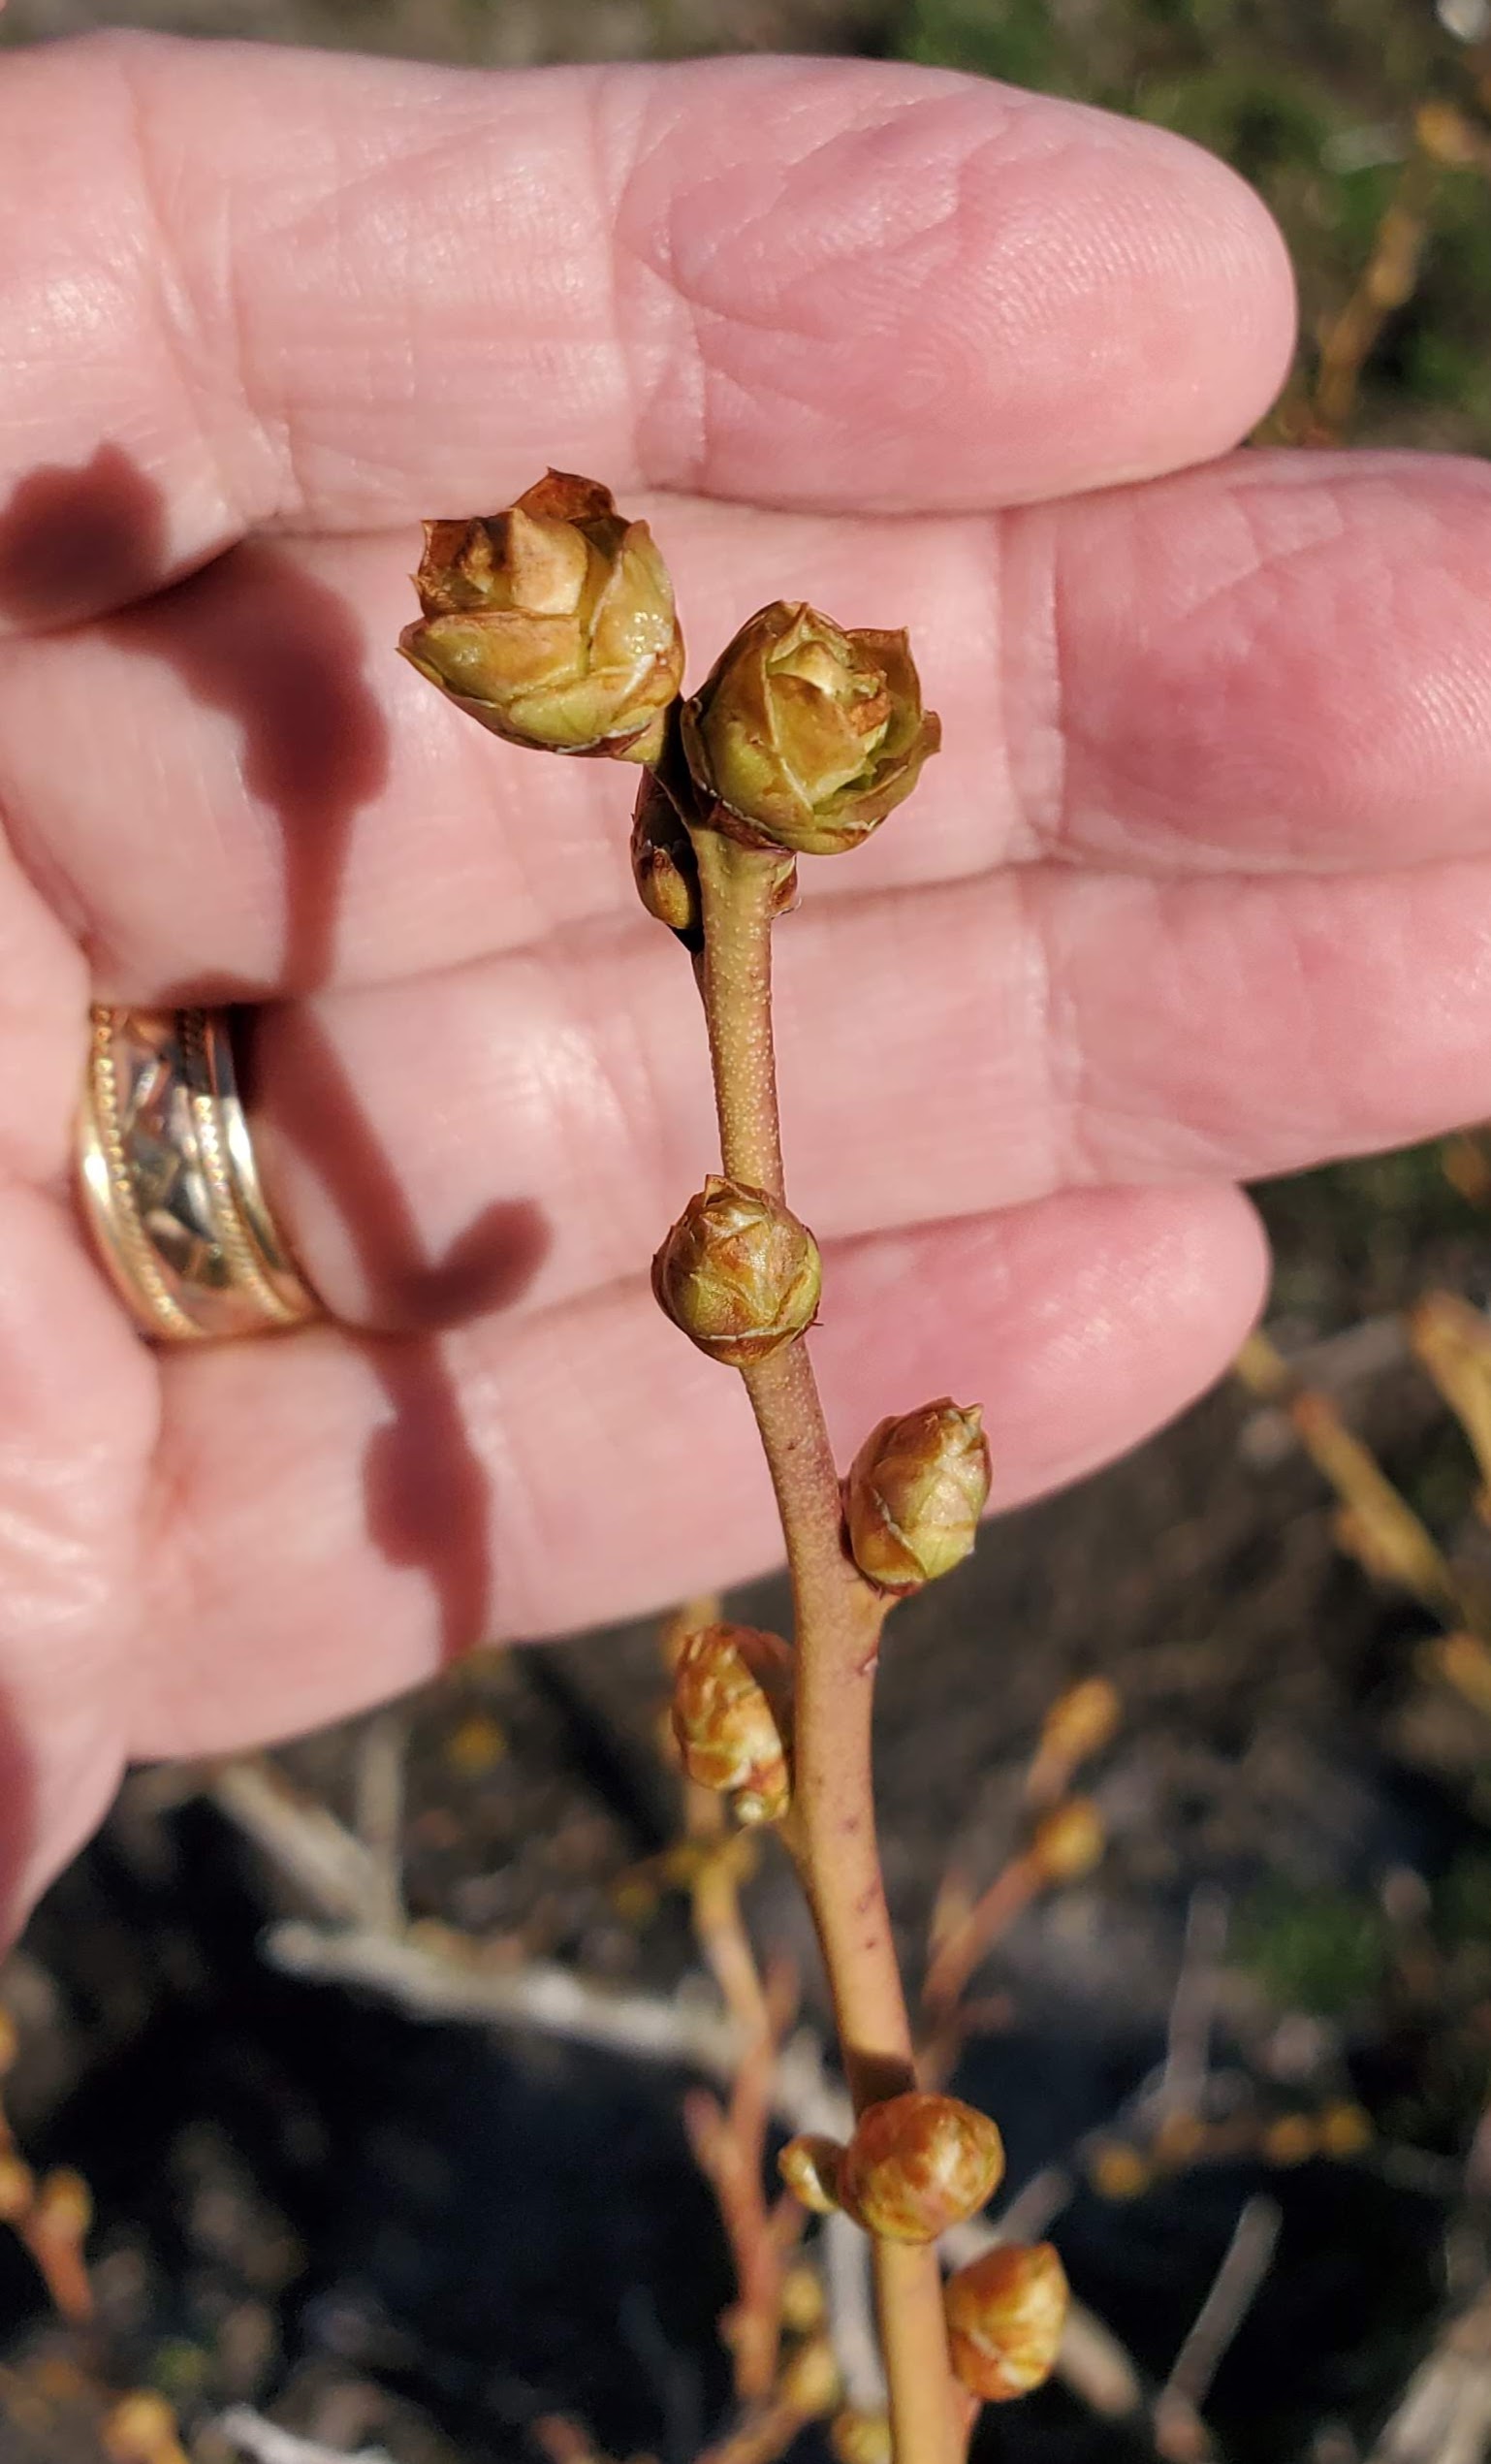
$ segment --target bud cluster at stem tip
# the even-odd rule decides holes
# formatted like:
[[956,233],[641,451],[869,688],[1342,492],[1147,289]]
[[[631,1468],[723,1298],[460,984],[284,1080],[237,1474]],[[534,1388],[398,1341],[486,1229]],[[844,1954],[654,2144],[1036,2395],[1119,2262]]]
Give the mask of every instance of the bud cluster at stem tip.
[[424,555],[415,581],[423,615],[399,636],[402,654],[462,710],[507,740],[541,750],[653,762],[663,749],[667,713],[681,689],[684,656],[669,574],[645,524],[619,516],[608,489],[587,479],[552,470],[509,508],[493,516],[426,523]]
[[972,1550],[991,1483],[990,1459],[978,1406],[962,1407],[943,1397],[911,1414],[882,1421],[857,1454],[845,1484],[845,1510],[851,1552],[861,1572],[887,1592],[905,1593],[950,1571]]
[[858,845],[913,789],[924,762],[939,746],[939,721],[922,708],[919,681],[904,632],[843,628],[807,605],[775,602],[752,617],[727,647],[699,692],[682,710],[682,735],[689,771],[706,815],[731,836],[806,854],[833,853]]
[[686,1638],[675,1668],[672,1719],[685,1770],[696,1784],[732,1796],[737,1817],[746,1824],[779,1821],[791,1802],[786,1741],[790,1723],[791,1653],[779,1637],[757,1629],[716,1622]]
[[807,1330],[815,1318],[821,1288],[821,1260],[813,1236],[780,1201],[747,1184],[711,1175],[670,1231],[652,1263],[653,1291],[666,1315],[703,1351],[728,1364],[744,1367],[763,1360]]

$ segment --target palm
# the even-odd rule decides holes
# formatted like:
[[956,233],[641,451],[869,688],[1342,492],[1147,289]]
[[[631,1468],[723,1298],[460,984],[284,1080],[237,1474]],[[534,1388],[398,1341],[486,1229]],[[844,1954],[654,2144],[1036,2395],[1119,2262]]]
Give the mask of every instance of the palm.
[[[803,594],[851,623],[908,623],[948,744],[911,807],[856,858],[809,869],[806,909],[779,937],[784,1093],[795,1202],[831,1248],[819,1361],[839,1437],[939,1389],[986,1399],[1002,1502],[1062,1480],[1134,1439],[1219,1371],[1259,1298],[1261,1245],[1234,1177],[1415,1134],[1487,1108],[1485,574],[1491,497],[1478,467],[1250,458],[1164,480],[1230,444],[1263,406],[1287,344],[1287,279],[1262,216],[1220,170],[1155,134],[954,80],[803,63],[492,82],[189,47],[108,45],[7,58],[0,76],[9,347],[0,381],[0,695],[5,1170],[0,1254],[0,1630],[15,1889],[23,1900],[98,1812],[124,1753],[216,1748],[308,1723],[408,1681],[483,1632],[536,1633],[640,1607],[767,1563],[774,1524],[739,1393],[655,1317],[642,1264],[713,1154],[702,1045],[686,966],[634,906],[625,861],[627,773],[517,754],[461,721],[393,657],[419,513],[490,506],[552,462],[595,472],[655,520],[699,662],[761,600]],[[144,1352],[84,1254],[65,1194],[88,997],[253,1001],[266,1172],[338,1328],[186,1354]]]

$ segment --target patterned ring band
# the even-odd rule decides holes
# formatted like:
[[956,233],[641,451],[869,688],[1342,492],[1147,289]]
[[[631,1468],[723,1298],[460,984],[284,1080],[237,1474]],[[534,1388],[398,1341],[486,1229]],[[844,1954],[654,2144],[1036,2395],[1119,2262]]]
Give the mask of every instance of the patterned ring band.
[[323,1314],[273,1222],[262,1189],[237,1084],[225,1011],[199,1008],[155,1011],[102,1006],[93,1008],[90,1060],[79,1123],[79,1180],[83,1210],[103,1262],[141,1332],[157,1341],[188,1341],[248,1335],[296,1327]]

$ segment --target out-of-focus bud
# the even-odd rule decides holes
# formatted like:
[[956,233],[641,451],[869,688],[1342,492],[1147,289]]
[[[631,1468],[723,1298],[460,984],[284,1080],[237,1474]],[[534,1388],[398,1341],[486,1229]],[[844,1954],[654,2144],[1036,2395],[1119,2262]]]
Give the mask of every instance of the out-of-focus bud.
[[403,656],[470,716],[510,742],[555,752],[654,761],[664,743],[666,714],[681,688],[683,658],[670,578],[646,524],[620,517],[608,489],[586,478],[551,471],[507,510],[492,516],[427,523],[424,556],[415,581],[423,615],[399,636]]
[[1117,1730],[1122,1712],[1122,1703],[1116,1687],[1105,1678],[1094,1677],[1073,1685],[1051,1707],[1042,1729],[1039,1751],[1073,1766],[1100,1752],[1110,1743]]
[[0,2157],[0,2224],[15,2224],[30,2215],[35,2193],[35,2179],[30,2169],[20,2158],[11,2153],[2,2153]]
[[912,2091],[865,2108],[839,2169],[839,2201],[872,2236],[908,2243],[928,2243],[983,2208],[1003,2175],[1005,2152],[994,2121],[960,2099],[927,2091]]
[[690,1636],[680,1656],[674,1680],[673,1724],[687,1773],[699,1785],[733,1796],[737,1818],[749,1824],[779,1820],[789,1808],[790,1789],[785,1740],[790,1714],[791,1652],[779,1637],[745,1626],[719,1622]]
[[0,2004],[0,2078],[4,2078],[13,2066],[18,2055],[18,2038],[14,2020],[4,2006]]
[[889,2420],[884,2413],[846,2408],[835,2417],[830,2430],[830,2448],[837,2464],[894,2464],[894,2451]]
[[787,2268],[781,2280],[778,2307],[782,2327],[791,2334],[807,2335],[825,2324],[827,2306],[822,2280],[815,2266],[805,2260]]
[[93,2199],[88,2185],[81,2175],[70,2168],[59,2168],[47,2175],[40,2185],[35,2211],[35,2227],[52,2239],[77,2244],[82,2242],[91,2228],[93,2218]]
[[1028,2247],[1000,2245],[951,2277],[944,2291],[952,2364],[961,2383],[989,2403],[1024,2396],[1046,2383],[1056,2362],[1069,2299],[1066,2280],[1058,2254],[1048,2243]]
[[778,2155],[778,2170],[783,2183],[800,2203],[813,2213],[828,2214],[840,2207],[839,2183],[840,2168],[845,2152],[841,2144],[826,2136],[804,2133],[791,2139]]
[[1152,2184],[1154,2172],[1142,2153],[1131,2144],[1121,2141],[1101,2141],[1089,2155],[1089,2172],[1094,2188],[1101,2197],[1115,2201],[1125,2201],[1142,2196]]
[[807,2421],[828,2414],[839,2401],[842,2385],[831,2343],[827,2335],[816,2334],[801,2345],[783,2362],[777,2392],[782,2404]]
[[684,748],[701,802],[715,804],[715,825],[750,844],[774,844],[807,855],[836,852],[856,846],[912,790],[924,762],[939,746],[939,721],[922,709],[920,685],[904,632],[843,629],[809,606],[777,602],[759,611],[736,635],[681,719]]
[[1034,1827],[1027,1853],[1039,1882],[1048,1889],[1080,1881],[1099,1864],[1107,1842],[1104,1827],[1095,1806],[1088,1798],[1070,1798],[1051,1809]]
[[887,1592],[905,1593],[948,1572],[971,1552],[990,1486],[990,1458],[978,1406],[961,1407],[943,1397],[908,1415],[881,1422],[856,1455],[845,1485],[845,1508],[852,1554],[862,1573]]
[[115,2405],[103,2422],[103,2444],[111,2464],[189,2464],[178,2438],[175,2412],[165,2398],[150,2390],[136,2390]]
[[745,1366],[763,1360],[802,1334],[814,1321],[821,1290],[821,1261],[814,1237],[780,1201],[746,1184],[711,1175],[669,1232],[652,1264],[653,1290],[662,1309],[698,1347],[728,1365]]
[[643,774],[634,810],[631,850],[633,872],[641,903],[650,914],[678,934],[689,936],[698,934],[700,919],[697,865],[687,833],[674,798],[655,769],[648,768]]

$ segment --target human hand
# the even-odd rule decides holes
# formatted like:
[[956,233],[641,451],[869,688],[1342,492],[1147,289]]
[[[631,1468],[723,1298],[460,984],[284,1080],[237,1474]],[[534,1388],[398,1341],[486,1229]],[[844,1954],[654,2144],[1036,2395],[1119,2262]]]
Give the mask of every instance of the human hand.
[[[1236,1178],[1416,1136],[1491,1110],[1491,473],[1444,459],[1223,454],[1264,409],[1288,356],[1291,287],[1272,226],[1230,173],[1160,133],[1040,98],[896,67],[778,61],[492,78],[242,48],[110,39],[0,59],[0,805],[9,830],[0,887],[0,1699],[8,1900],[20,1908],[100,1814],[125,1756],[221,1750],[325,1719],[410,1682],[483,1635],[534,1635],[649,1607],[771,1562],[776,1520],[742,1395],[656,1315],[645,1264],[713,1151],[707,1071],[687,966],[633,899],[626,772],[527,757],[470,727],[394,656],[421,516],[494,507],[551,464],[597,475],[652,523],[676,577],[696,675],[742,617],[770,596],[807,596],[847,624],[906,624],[947,745],[915,798],[854,860],[805,868],[806,907],[779,936],[779,1022],[792,1200],[828,1251],[818,1362],[841,1454],[881,1415],[942,1390],[984,1400],[1001,1505],[1073,1476],[1140,1437],[1220,1372],[1260,1302],[1264,1251]],[[282,1338],[152,1353],[132,1332],[76,1228],[68,1176],[90,999],[258,1003],[259,1144],[279,1215],[338,1324]]]

